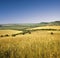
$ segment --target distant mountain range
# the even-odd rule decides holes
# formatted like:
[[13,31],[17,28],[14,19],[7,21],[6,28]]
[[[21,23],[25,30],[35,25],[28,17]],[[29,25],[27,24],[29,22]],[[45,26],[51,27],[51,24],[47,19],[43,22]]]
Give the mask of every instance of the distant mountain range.
[[0,24],[0,28],[2,26],[7,26],[18,25],[22,26],[29,25],[27,26],[34,25],[60,25],[60,21],[55,21],[51,22],[47,22],[35,23],[27,23],[15,24]]
[[60,21],[56,21],[52,22],[46,22],[36,23],[32,23],[20,24],[0,24],[0,29],[9,29],[22,30],[27,28],[31,28],[43,26],[60,26]]
[[45,26],[43,25],[52,25],[50,26],[55,25],[57,26],[60,25],[60,21],[56,21],[52,22],[42,22],[38,24]]

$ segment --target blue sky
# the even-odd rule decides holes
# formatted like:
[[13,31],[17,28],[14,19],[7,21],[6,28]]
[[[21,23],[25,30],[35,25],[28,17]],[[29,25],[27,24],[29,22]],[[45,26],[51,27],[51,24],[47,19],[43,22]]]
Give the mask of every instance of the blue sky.
[[10,23],[33,23],[46,22],[55,21],[60,20],[60,0],[0,0],[0,24],[4,24],[7,23],[5,24]]

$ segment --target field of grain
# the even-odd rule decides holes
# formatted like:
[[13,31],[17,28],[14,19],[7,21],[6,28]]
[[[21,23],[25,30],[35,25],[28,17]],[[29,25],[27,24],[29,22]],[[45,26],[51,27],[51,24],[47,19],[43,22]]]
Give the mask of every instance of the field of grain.
[[60,26],[44,26],[40,27],[32,28],[29,30],[41,29],[60,29]]
[[0,35],[9,34],[9,35],[22,32],[23,31],[11,30],[0,30]]
[[[44,31],[40,30],[42,31],[35,31],[30,33],[32,34],[28,34],[28,33],[24,35],[22,34],[23,35],[18,35],[14,37],[11,36],[10,37],[0,37],[0,58],[60,58],[60,31]],[[0,35],[3,33],[4,34],[0,29],[1,32]],[[3,32],[7,33],[9,32],[6,32],[6,30]],[[13,30],[16,32],[13,32],[14,33],[17,32],[17,31]],[[11,31],[10,34],[11,35],[12,33]],[[50,33],[53,32],[53,34]],[[20,32],[19,30],[18,33],[19,32]]]

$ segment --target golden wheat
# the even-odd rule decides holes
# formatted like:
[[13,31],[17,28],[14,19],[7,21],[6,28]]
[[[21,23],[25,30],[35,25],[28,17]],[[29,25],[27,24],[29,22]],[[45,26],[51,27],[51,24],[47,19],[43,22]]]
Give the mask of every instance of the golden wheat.
[[[31,34],[19,35],[18,35],[15,37],[9,36],[11,37],[0,37],[0,58],[60,58],[60,31],[37,31],[33,32]],[[50,33],[53,32],[53,35]]]

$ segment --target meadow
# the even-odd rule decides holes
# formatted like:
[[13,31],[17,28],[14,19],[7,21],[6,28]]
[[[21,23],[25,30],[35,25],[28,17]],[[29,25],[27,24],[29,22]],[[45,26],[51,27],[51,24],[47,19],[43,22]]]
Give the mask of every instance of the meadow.
[[[18,35],[14,37],[11,36],[13,34],[22,32],[23,31],[11,30],[0,30],[0,35],[9,34],[10,36],[4,37],[0,37],[0,58],[60,58],[60,31],[58,30],[54,31],[56,30],[37,30],[32,32],[32,31],[31,32],[31,34],[27,33],[23,35],[24,34]],[[57,30],[58,28],[59,30],[60,26],[59,27],[57,26],[49,26],[51,27],[50,28],[54,29],[56,27]],[[42,29],[40,28],[44,29],[45,27],[44,28],[40,27],[42,28],[38,27],[36,28],[34,28],[35,29]],[[47,28],[45,29],[49,29],[48,28],[50,27]],[[34,29],[32,27],[32,30]],[[50,33],[53,32],[53,34]],[[28,29],[30,30],[31,30],[31,29]]]

